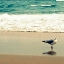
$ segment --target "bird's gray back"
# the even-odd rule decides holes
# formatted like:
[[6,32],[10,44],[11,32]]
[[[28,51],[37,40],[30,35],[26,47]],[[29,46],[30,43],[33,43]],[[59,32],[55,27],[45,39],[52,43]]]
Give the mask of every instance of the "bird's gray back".
[[53,40],[46,40],[46,43],[51,44],[55,41]]

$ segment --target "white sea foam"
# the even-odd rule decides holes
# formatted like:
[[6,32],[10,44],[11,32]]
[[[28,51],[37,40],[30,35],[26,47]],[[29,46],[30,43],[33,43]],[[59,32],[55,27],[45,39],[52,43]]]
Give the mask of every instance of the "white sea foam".
[[30,15],[26,14],[16,15],[2,14],[0,14],[0,30],[9,31],[31,31],[44,32],[64,32],[64,14],[44,14]]
[[38,6],[34,4],[33,4],[30,6]]
[[43,6],[52,6],[50,5],[40,5]]

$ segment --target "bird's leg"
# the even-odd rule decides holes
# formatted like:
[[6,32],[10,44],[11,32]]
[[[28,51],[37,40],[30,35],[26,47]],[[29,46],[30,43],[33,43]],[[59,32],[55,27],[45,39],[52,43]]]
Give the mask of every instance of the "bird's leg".
[[53,45],[51,45],[51,50],[53,50]]

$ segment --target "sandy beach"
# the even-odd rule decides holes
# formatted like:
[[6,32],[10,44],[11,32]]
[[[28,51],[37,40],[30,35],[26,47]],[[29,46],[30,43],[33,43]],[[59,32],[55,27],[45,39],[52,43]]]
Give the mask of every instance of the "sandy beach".
[[[63,47],[64,43],[63,44],[64,41],[64,33],[44,33],[40,32],[42,33],[38,32],[12,32],[0,31],[0,64],[64,64],[64,51],[63,53],[64,45]],[[51,39],[55,38],[55,36],[58,40],[57,44],[54,45],[54,47],[53,51],[56,52],[56,55],[52,55],[44,54],[42,53],[50,51],[50,45],[48,44],[43,43],[42,40]]]

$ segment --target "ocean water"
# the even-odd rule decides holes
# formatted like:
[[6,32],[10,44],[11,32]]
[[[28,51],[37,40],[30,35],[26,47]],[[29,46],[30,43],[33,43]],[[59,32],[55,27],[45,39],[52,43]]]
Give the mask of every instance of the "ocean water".
[[0,0],[0,30],[7,31],[28,31],[43,32],[64,32],[64,1],[56,1],[50,0],[48,1],[49,0],[44,1],[46,0],[15,0],[17,1],[13,0],[7,0],[3,1],[5,0]]

